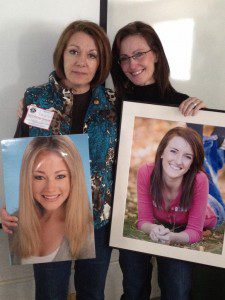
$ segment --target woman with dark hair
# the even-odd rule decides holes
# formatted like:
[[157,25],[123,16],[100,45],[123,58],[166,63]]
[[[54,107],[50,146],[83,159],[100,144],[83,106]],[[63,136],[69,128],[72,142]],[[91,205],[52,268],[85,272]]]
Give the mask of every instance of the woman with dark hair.
[[[102,86],[108,75],[111,64],[111,53],[110,44],[105,32],[99,25],[89,21],[75,21],[68,25],[61,35],[55,49],[53,58],[55,71],[50,74],[48,83],[27,89],[24,96],[23,115],[19,122],[15,137],[33,136],[67,135],[71,133],[87,133],[89,137],[92,184],[92,193],[95,234],[96,259],[77,260],[75,264],[75,283],[77,299],[90,300],[104,298],[104,287],[112,249],[108,246],[110,210],[112,203],[112,192],[114,176],[114,156],[117,143],[117,119],[114,93]],[[34,272],[36,288],[36,299],[40,300],[53,299],[67,300],[68,289],[71,270],[71,261],[34,264]],[[48,130],[33,125],[29,126],[23,122],[31,105],[55,112]],[[4,232],[11,233],[10,228],[17,226],[20,221],[14,216],[9,216],[4,208],[2,210],[2,223]]]
[[197,242],[201,239],[203,228],[214,228],[217,222],[217,218],[215,213],[211,207],[207,205],[208,195],[209,189],[207,176],[203,170],[204,156],[204,150],[202,140],[198,133],[190,128],[180,127],[175,127],[167,132],[161,141],[157,149],[154,164],[146,164],[139,169],[137,180],[138,204],[138,228],[148,234],[153,241],[170,244],[177,243],[184,244]]
[[179,93],[173,88],[169,80],[170,70],[168,62],[161,42],[155,30],[149,25],[139,21],[136,21],[125,26],[118,31],[115,37],[112,48],[112,56],[113,54],[111,73],[115,89],[119,102],[126,99],[132,101],[169,105],[180,105],[181,112],[185,115],[194,115],[197,111],[205,106],[203,102],[194,97],[189,98],[187,95]]
[[[113,59],[111,73],[115,89],[119,109],[121,109],[123,99],[124,100],[163,105],[179,106],[181,113],[185,115],[195,115],[197,111],[205,106],[203,102],[196,98],[190,97],[175,90],[170,83],[169,76],[170,71],[167,59],[161,42],[155,30],[149,25],[139,21],[128,24],[119,30],[116,35],[113,43],[112,50]],[[192,264],[184,261],[170,259],[161,257],[158,261],[159,275],[159,283],[161,290],[161,296],[163,300],[168,299],[184,300],[188,299],[191,285]],[[150,296],[150,285],[152,269],[150,262],[151,256],[145,254],[125,250],[121,250],[120,255],[120,262],[124,277],[123,286],[133,286],[133,299],[138,299],[147,300]]]

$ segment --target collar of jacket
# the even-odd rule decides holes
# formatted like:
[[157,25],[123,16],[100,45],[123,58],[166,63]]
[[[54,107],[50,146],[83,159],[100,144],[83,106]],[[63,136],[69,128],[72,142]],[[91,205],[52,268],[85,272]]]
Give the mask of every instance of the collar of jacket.
[[[57,134],[70,134],[71,122],[72,121],[71,116],[73,101],[73,94],[71,90],[67,88],[60,84],[54,70],[49,77],[49,83],[36,87],[28,89],[26,93],[26,97],[28,98],[27,105],[33,103],[42,108],[47,109],[54,109],[55,113],[49,130],[46,130],[34,127],[30,127],[29,134],[31,136],[47,136]],[[112,105],[109,99],[111,95],[105,87],[99,85],[93,89],[90,103],[86,113],[84,125],[84,132],[86,132],[87,123],[91,116],[98,111],[104,111],[112,109]]]
[[[108,89],[101,85],[99,85],[92,89],[92,94],[90,104],[94,105],[91,109],[92,111],[97,110],[104,110],[111,109],[111,106],[109,101],[107,97],[107,93]],[[59,83],[55,70],[50,74],[49,79],[49,83],[52,84],[55,91],[62,95],[63,100],[69,99],[73,98],[73,95],[72,90],[65,87]]]

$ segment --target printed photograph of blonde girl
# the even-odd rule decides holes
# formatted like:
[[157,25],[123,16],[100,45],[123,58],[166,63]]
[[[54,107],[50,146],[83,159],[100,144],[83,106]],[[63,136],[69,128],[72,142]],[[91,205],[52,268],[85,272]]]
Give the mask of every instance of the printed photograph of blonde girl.
[[66,136],[53,136],[51,137],[36,137],[27,146],[23,156],[20,174],[19,201],[19,210],[13,214],[17,215],[20,221],[18,227],[10,238],[10,248],[12,264],[20,264],[46,262],[95,257],[93,226],[91,208],[89,203],[84,171],[80,155],[76,147],[70,138]]

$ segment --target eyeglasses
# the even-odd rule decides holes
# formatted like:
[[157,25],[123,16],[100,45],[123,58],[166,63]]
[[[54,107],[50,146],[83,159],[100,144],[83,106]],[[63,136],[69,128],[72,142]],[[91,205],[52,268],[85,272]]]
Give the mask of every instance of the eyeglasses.
[[118,63],[121,65],[128,65],[130,63],[131,59],[133,59],[137,61],[140,61],[145,55],[146,54],[151,51],[153,50],[151,49],[147,50],[149,51],[138,52],[131,56],[125,56],[121,57],[118,59]]

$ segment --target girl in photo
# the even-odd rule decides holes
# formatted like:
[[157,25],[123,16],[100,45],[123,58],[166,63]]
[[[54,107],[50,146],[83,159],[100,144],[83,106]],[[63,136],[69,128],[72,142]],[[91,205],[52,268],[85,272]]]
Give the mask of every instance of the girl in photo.
[[199,241],[202,236],[203,228],[216,228],[217,220],[216,214],[211,206],[207,205],[208,201],[209,186],[207,176],[203,169],[204,159],[204,151],[202,139],[197,132],[189,128],[181,127],[175,127],[167,132],[161,141],[157,149],[154,164],[146,164],[140,167],[137,178],[138,208],[138,228],[148,234],[153,241],[169,244],[191,244]]
[[20,220],[19,225],[11,237],[10,249],[13,263],[19,263],[23,264],[67,260],[82,258],[91,258],[95,256],[92,217],[86,187],[84,171],[80,155],[70,138],[66,136],[60,136],[58,137],[36,137],[29,143],[24,153],[21,167],[20,176],[19,208],[16,214]]

